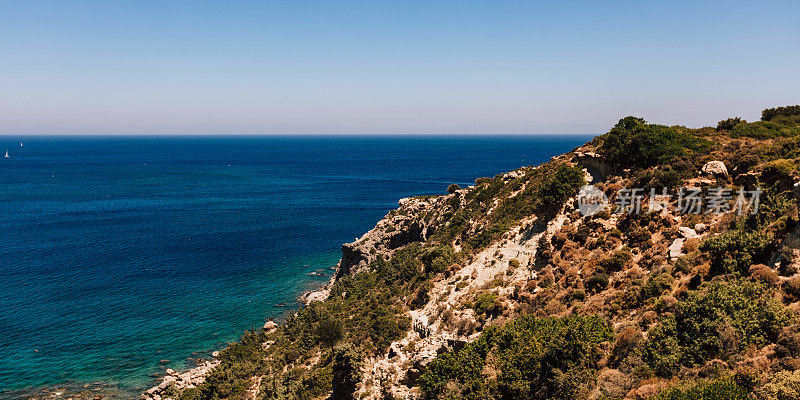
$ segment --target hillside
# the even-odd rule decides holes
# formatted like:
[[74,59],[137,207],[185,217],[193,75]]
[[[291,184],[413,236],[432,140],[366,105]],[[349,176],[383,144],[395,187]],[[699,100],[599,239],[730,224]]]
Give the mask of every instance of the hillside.
[[[734,117],[702,130],[652,124],[631,116],[621,120],[607,133],[542,165],[525,167],[495,177],[478,179],[470,188],[449,187],[447,195],[407,198],[357,241],[344,245],[336,276],[327,287],[304,298],[307,305],[280,325],[268,322],[263,329],[247,333],[201,369],[165,377],[163,383],[142,396],[147,399],[648,399],[800,399],[800,225],[798,219],[800,140],[800,105],[764,110],[762,120],[750,123]],[[595,186],[594,198],[608,197],[608,204],[592,207],[583,186]]]

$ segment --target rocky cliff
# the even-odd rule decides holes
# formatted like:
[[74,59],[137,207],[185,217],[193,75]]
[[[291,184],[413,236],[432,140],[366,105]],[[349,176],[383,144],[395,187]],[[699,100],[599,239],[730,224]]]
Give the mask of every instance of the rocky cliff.
[[[633,117],[624,118],[606,134],[547,163],[481,179],[466,189],[452,187],[446,195],[404,199],[371,230],[354,242],[344,245],[336,276],[323,290],[306,295],[304,307],[284,323],[245,334],[241,341],[222,351],[207,379],[188,387],[165,381],[147,397],[259,399],[285,398],[380,399],[472,398],[595,399],[779,399],[800,398],[800,228],[797,201],[800,119],[789,107],[778,113],[764,111],[772,120],[699,129],[654,125]],[[596,198],[609,201],[586,209],[586,185],[590,185]]]

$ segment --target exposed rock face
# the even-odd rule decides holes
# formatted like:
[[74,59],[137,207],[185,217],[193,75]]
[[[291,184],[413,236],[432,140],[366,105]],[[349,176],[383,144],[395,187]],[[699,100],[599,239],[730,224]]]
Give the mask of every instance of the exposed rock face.
[[144,400],[161,400],[170,398],[168,392],[180,391],[186,389],[193,388],[204,382],[213,369],[219,365],[219,360],[214,359],[206,361],[194,368],[181,373],[170,369],[166,369],[166,374],[160,384],[149,389],[140,397]]
[[400,207],[384,217],[374,228],[355,241],[342,245],[342,258],[337,269],[336,277],[340,278],[362,269],[377,259],[378,255],[391,254],[393,250],[414,242],[421,242],[434,233],[434,220],[427,221],[420,217],[426,212],[433,209],[445,199],[449,199],[452,195],[448,196],[428,198],[424,197],[406,198],[399,201]]
[[[500,296],[513,296],[515,288],[537,278],[537,274],[529,268],[534,264],[539,241],[543,236],[549,238],[570,219],[564,214],[560,214],[545,226],[537,228],[536,216],[525,220],[505,235],[501,240],[475,255],[471,261],[449,278],[436,282],[430,292],[430,301],[420,309],[409,311],[412,318],[412,330],[402,339],[392,344],[391,348],[383,358],[368,359],[363,370],[364,377],[356,393],[356,398],[381,400],[383,394],[380,390],[388,385],[388,391],[395,398],[413,399],[421,397],[416,381],[425,371],[429,364],[441,353],[459,349],[479,336],[480,332],[468,330],[462,333],[459,327],[481,324],[477,320],[484,317],[476,315],[473,309],[463,307],[463,302],[475,295],[475,289],[487,285],[499,276],[504,276],[507,281],[503,286],[496,289]],[[513,258],[522,268],[512,268],[510,262]],[[456,282],[469,283],[459,288]]]
[[271,320],[268,321],[267,320],[264,326],[263,325],[263,330],[266,332],[271,332],[278,328],[278,324]]
[[710,161],[703,166],[701,171],[705,174],[709,175],[716,178],[728,178],[728,173],[727,169],[725,165],[722,161]]
[[686,239],[693,239],[699,237],[699,236],[695,230],[691,228],[685,227],[679,227],[678,230],[681,236]]
[[[332,285],[336,280],[357,272],[369,265],[380,257],[390,257],[395,250],[414,242],[422,242],[435,233],[434,227],[438,224],[443,204],[470,189],[461,189],[455,193],[444,196],[428,197],[414,197],[401,199],[399,203],[400,207],[386,215],[375,227],[353,242],[342,245],[342,257],[337,267],[337,271],[327,285],[319,290],[307,293],[300,299],[302,303],[307,304],[316,301],[324,301],[328,296]],[[427,218],[422,217],[430,212]]]
[[686,239],[680,238],[679,239],[675,239],[668,249],[669,251],[669,258],[673,260],[676,259],[684,254],[682,250],[683,244]]
[[607,162],[604,159],[601,155],[591,151],[579,151],[575,153],[574,162],[584,167],[591,176],[593,182],[599,182],[604,181],[608,177],[612,170],[612,166]]

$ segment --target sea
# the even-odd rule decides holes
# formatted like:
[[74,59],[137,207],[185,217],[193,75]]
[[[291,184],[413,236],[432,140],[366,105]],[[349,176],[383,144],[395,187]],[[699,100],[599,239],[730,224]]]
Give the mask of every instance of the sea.
[[460,135],[422,136],[338,135],[334,136],[72,136],[0,137],[0,168],[0,398],[11,398],[40,389],[93,384],[117,389],[123,398],[134,398],[167,368],[181,370],[272,318],[280,320],[299,307],[297,297],[328,282],[341,254],[339,249],[373,227],[402,197],[443,194],[450,183],[468,186],[476,179],[543,162],[590,140],[592,135]]

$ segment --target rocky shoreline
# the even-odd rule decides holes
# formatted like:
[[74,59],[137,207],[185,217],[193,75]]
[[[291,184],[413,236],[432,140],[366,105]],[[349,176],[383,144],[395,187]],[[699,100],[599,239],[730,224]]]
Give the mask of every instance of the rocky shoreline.
[[120,388],[115,385],[103,382],[79,383],[81,382],[67,382],[62,384],[8,391],[0,391],[0,400],[13,399],[38,400],[98,400],[121,399],[135,399],[135,393]]
[[160,400],[171,399],[174,394],[184,390],[193,388],[204,382],[207,377],[220,362],[218,358],[220,352],[214,351],[210,360],[199,361],[197,366],[186,371],[180,372],[168,368],[165,375],[161,378],[161,382],[147,390],[141,395],[141,399],[146,400]]

